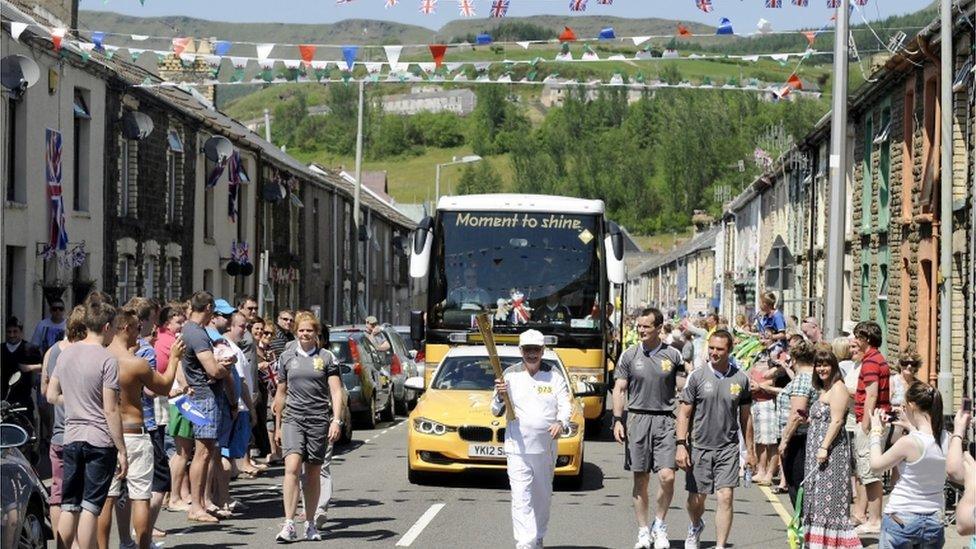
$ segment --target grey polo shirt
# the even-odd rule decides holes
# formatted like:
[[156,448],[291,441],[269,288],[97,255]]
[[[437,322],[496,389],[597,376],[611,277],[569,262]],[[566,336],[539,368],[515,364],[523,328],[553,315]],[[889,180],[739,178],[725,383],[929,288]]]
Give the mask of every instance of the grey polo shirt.
[[730,365],[729,371],[723,376],[708,364],[695,370],[689,376],[680,397],[680,401],[694,406],[694,425],[692,444],[695,448],[714,450],[738,443],[739,407],[752,404],[748,376],[735,366]]
[[287,384],[285,405],[282,417],[283,421],[301,423],[310,419],[329,421],[332,415],[331,393],[328,381],[329,376],[341,377],[339,366],[333,354],[326,349],[316,349],[307,354],[299,347],[283,352],[279,361],[279,381]]
[[656,349],[648,351],[644,348],[644,344],[640,342],[623,352],[614,371],[615,379],[623,379],[628,381],[628,409],[650,412],[673,412],[676,394],[676,380],[679,375],[686,375],[681,354],[674,348],[661,342]]

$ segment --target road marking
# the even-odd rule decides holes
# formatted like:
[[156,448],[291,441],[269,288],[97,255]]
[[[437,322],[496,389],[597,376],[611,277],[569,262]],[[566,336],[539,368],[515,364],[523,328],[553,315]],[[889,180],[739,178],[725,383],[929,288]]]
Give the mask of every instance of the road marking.
[[436,516],[445,505],[444,503],[438,503],[432,505],[417,521],[396,544],[397,547],[409,547]]
[[776,494],[774,494],[767,486],[758,486],[774,509],[778,513],[784,524],[788,526],[792,520],[792,513],[788,512]]

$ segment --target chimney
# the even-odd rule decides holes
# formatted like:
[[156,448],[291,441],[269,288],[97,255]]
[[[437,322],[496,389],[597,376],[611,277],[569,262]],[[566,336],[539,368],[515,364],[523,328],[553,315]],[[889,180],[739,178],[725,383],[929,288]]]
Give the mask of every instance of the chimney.
[[709,228],[714,222],[714,218],[702,210],[694,210],[694,213],[692,217],[692,222],[694,229],[693,238],[698,236]]
[[[194,83],[209,80],[214,78],[213,70],[205,61],[203,57],[212,53],[215,38],[205,39],[197,39],[193,38],[183,53],[183,58],[171,53],[158,63],[158,75],[164,80],[168,81]],[[216,85],[194,85],[196,90],[216,106]]]

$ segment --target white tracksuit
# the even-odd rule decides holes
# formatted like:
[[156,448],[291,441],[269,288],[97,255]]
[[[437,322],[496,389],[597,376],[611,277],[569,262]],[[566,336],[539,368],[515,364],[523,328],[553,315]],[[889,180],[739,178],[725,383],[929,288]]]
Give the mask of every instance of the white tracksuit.
[[[565,427],[569,425],[571,402],[567,383],[560,373],[541,369],[533,376],[526,370],[523,363],[507,368],[503,376],[508,385],[508,393],[517,417],[506,426],[505,445],[508,472],[512,494],[512,508],[513,530],[517,548],[529,549],[539,546],[546,533],[549,519],[557,445],[548,432],[549,426],[558,421]],[[504,403],[496,393],[491,408],[495,417],[504,414]]]

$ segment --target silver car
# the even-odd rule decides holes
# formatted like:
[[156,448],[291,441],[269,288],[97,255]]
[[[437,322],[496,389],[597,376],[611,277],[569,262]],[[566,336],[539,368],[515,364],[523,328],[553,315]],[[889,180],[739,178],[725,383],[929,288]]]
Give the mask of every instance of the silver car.
[[387,353],[389,360],[391,377],[393,381],[393,393],[395,410],[397,414],[405,416],[413,407],[419,396],[416,391],[405,386],[406,379],[423,375],[415,360],[416,352],[411,350],[411,347],[394,326],[386,325],[382,329],[383,336],[390,342],[390,349]]
[[4,549],[26,549],[47,547],[48,540],[53,539],[53,532],[48,523],[48,492],[36,474],[30,463],[19,448],[28,442],[29,436],[25,431],[16,425],[2,424],[0,428],[0,501],[2,501],[2,542],[0,546]]

